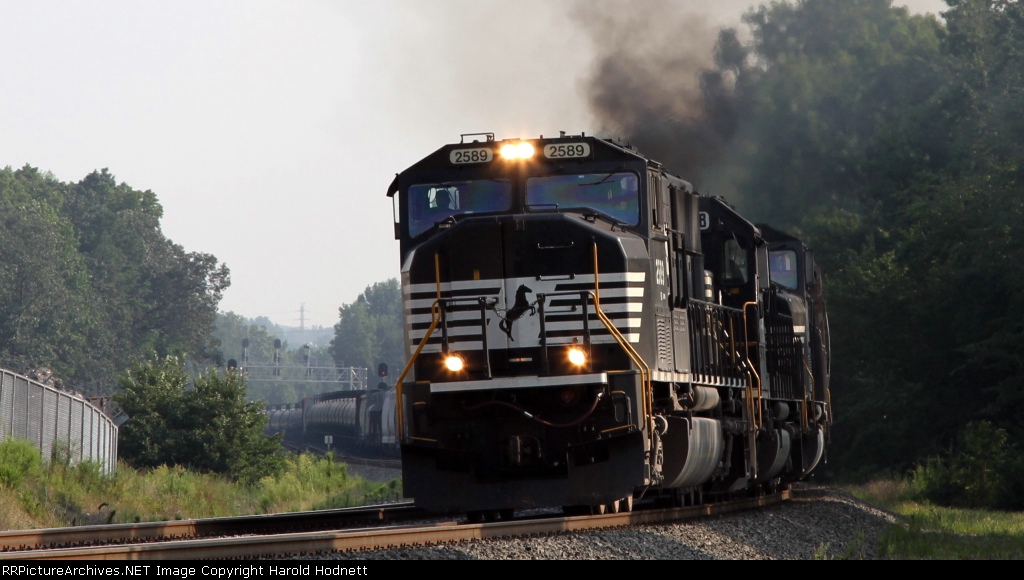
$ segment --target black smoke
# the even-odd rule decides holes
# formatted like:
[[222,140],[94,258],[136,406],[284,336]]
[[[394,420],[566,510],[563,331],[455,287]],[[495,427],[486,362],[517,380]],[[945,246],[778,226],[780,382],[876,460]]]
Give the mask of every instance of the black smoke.
[[700,187],[701,180],[721,157],[738,127],[740,92],[737,85],[744,71],[747,54],[739,41],[736,30],[716,28],[691,4],[689,9],[679,1],[662,0],[638,2],[587,2],[576,5],[571,15],[591,37],[595,53],[594,66],[584,82],[584,89],[600,134],[628,141],[647,156],[661,162],[670,171]]

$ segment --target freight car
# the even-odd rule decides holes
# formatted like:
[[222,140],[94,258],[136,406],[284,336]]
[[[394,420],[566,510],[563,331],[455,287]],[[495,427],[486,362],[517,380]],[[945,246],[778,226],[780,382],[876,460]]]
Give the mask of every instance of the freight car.
[[362,390],[342,390],[304,398],[298,405],[279,405],[267,407],[268,421],[266,433],[271,434],[282,432],[286,443],[319,448],[329,444],[333,448],[367,457],[394,458],[398,456],[395,416],[396,408],[395,387],[382,382],[377,388]]
[[811,252],[800,240],[766,225],[754,225],[721,198],[701,195],[687,182],[625,143],[584,135],[496,141],[492,133],[462,135],[397,175],[389,188],[400,251],[407,363],[397,381],[397,440],[401,450],[404,493],[423,508],[439,512],[465,512],[474,521],[511,517],[516,510],[560,506],[568,513],[598,513],[632,509],[635,500],[657,500],[680,504],[709,502],[738,495],[761,494],[806,478],[823,462],[832,414],[829,393],[829,338],[820,271]]

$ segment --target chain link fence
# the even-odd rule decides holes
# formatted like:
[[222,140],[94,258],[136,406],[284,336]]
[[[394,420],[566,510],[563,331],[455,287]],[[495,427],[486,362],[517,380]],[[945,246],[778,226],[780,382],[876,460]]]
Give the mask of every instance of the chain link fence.
[[56,450],[67,453],[72,462],[95,461],[107,473],[113,473],[117,465],[118,413],[103,408],[107,401],[93,402],[76,393],[63,390],[0,368],[0,441],[11,438],[27,440],[38,448],[44,460],[49,460]]

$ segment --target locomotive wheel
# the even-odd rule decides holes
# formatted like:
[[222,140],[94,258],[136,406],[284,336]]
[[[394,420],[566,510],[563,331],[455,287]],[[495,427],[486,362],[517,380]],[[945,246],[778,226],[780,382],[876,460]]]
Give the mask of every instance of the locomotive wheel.
[[514,517],[514,508],[507,508],[499,510],[499,515],[501,520],[512,520]]
[[469,511],[466,513],[467,521],[470,523],[482,523],[484,520],[484,512],[480,511]]

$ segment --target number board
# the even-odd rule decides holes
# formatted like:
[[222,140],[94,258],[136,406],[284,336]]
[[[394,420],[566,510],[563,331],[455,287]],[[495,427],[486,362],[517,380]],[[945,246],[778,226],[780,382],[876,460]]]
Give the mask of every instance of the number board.
[[489,162],[493,160],[494,154],[492,150],[488,148],[473,148],[469,149],[455,149],[450,152],[450,162],[453,164],[461,164],[484,163]]
[[710,217],[708,212],[699,212],[699,230],[708,230],[710,227]]
[[569,142],[567,143],[553,143],[544,145],[544,156],[549,159],[565,159],[589,157],[591,153],[591,147],[589,143],[585,142]]

